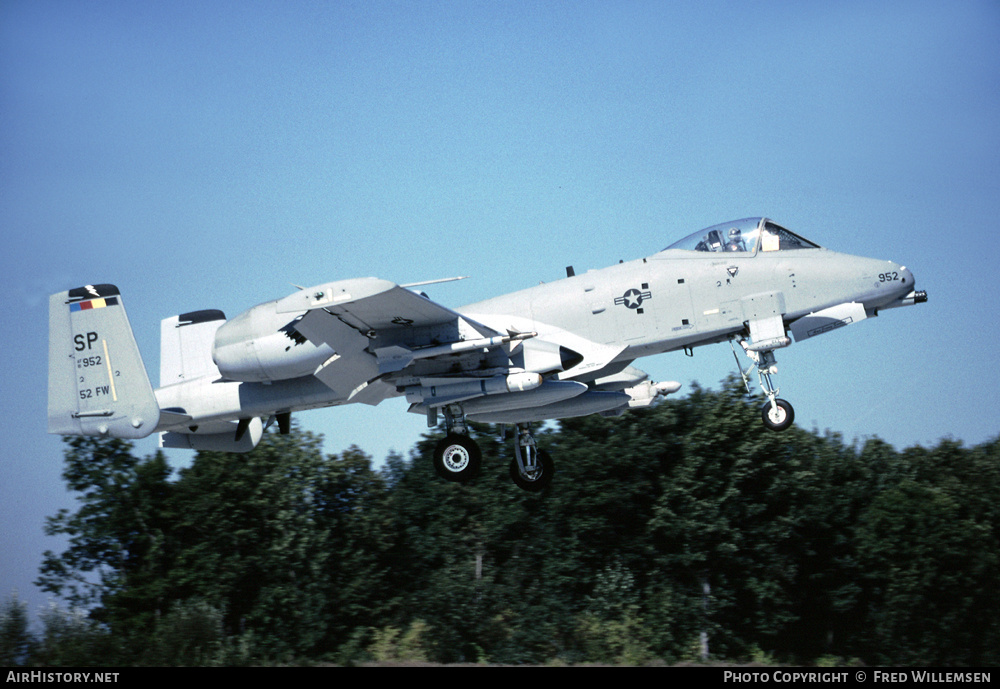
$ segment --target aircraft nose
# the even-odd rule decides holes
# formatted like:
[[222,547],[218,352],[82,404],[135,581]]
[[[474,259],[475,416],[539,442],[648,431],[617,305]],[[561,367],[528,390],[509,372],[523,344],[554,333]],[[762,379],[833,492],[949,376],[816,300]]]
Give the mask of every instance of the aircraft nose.
[[865,265],[870,272],[865,276],[874,281],[874,289],[868,292],[864,300],[868,308],[883,308],[888,304],[905,297],[909,293],[915,291],[915,278],[912,272],[906,266],[890,261],[878,261],[872,260]]
[[917,291],[915,277],[912,272],[904,266],[892,263],[892,271],[888,273],[880,273],[879,280],[889,282],[893,299],[883,304],[880,308],[884,309],[923,303],[927,301],[927,294],[923,291]]
[[903,283],[905,285],[911,290],[915,288],[915,278],[913,274],[909,269],[904,266],[900,266],[900,276]]

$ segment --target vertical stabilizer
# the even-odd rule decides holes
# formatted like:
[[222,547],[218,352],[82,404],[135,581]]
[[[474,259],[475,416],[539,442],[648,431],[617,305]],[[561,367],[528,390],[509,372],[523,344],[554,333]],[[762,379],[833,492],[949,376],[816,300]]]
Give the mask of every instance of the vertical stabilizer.
[[159,410],[118,290],[114,285],[103,284],[85,286],[50,296],[48,422],[48,433],[67,435],[103,435],[131,439],[145,438],[154,431],[159,421]]
[[212,309],[192,312],[164,319],[161,324],[160,386],[163,387],[207,376],[221,377],[219,371],[212,358],[212,353],[216,331],[226,320],[224,313],[219,310]]

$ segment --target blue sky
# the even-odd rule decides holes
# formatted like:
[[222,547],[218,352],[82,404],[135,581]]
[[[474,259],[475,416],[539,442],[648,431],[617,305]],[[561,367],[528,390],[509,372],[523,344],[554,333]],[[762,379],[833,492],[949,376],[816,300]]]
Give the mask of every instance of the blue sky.
[[[849,441],[877,435],[900,448],[953,437],[974,445],[1000,434],[995,361],[1000,169],[1000,5],[991,0],[943,2],[417,2],[64,2],[5,0],[0,6],[0,222],[5,237],[0,276],[7,306],[0,402],[0,596],[15,589],[34,606],[44,599],[32,587],[42,550],[61,546],[42,535],[43,518],[73,504],[60,479],[62,443],[45,432],[48,294],[88,283],[112,282],[122,290],[141,350],[156,382],[160,319],[195,309],[220,308],[230,315],[304,285],[369,274],[402,283],[458,275],[471,279],[427,288],[431,297],[452,307],[562,277],[568,264],[580,271],[650,254],[696,229],[734,218],[763,214],[830,249],[897,261],[910,267],[931,300],[779,352],[779,385],[804,427],[840,431]],[[425,426],[395,399],[380,406],[323,410],[300,415],[302,427],[324,434],[330,453],[357,444],[380,461],[392,448],[406,454]],[[735,367],[727,345],[640,361],[655,378],[714,386]],[[179,451],[170,460],[179,467],[190,458]]]

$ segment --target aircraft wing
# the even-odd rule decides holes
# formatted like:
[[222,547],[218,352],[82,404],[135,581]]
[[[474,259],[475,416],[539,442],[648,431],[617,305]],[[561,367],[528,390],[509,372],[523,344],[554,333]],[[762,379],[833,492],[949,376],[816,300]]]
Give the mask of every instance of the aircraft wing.
[[386,374],[401,370],[416,360],[456,353],[463,350],[448,349],[464,342],[486,341],[493,347],[500,333],[392,282],[375,278],[361,278],[330,283],[293,294],[278,303],[278,313],[305,312],[293,326],[296,331],[314,344],[327,344],[335,353],[313,373],[323,382],[348,400],[376,404],[395,391],[391,386],[381,386],[388,390],[367,389]]
[[[297,312],[321,309],[336,315],[359,331],[368,330],[377,332],[388,329],[407,327],[417,327],[449,323],[461,317],[458,313],[408,289],[402,287],[390,281],[373,278],[361,278],[340,281],[301,291],[281,300],[278,305],[278,312]],[[497,334],[481,324],[471,324],[482,334]]]

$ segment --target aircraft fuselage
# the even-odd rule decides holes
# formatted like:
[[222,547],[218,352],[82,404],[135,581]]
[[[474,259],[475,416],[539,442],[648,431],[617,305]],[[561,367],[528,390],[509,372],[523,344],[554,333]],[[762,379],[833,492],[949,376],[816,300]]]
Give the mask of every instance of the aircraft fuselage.
[[782,313],[786,322],[846,302],[861,302],[869,316],[915,289],[911,271],[892,262],[843,254],[823,249],[809,249],[792,252],[768,254],[698,254],[670,251],[592,271],[465,306],[460,311],[490,323],[511,323],[521,329],[538,331],[540,336],[553,327],[570,332],[584,332],[595,342],[628,347],[621,357],[630,359],[723,341],[745,328],[745,300],[755,295],[773,295],[784,304]]
[[[891,262],[842,254],[824,249],[807,249],[793,252],[723,254],[668,251],[576,275],[461,307],[455,310],[500,330],[535,331],[540,339],[561,334],[585,334],[588,340],[621,350],[605,366],[579,379],[587,382],[638,358],[718,342],[744,330],[747,317],[745,300],[754,295],[769,295],[782,304],[786,322],[844,302],[862,302],[869,316],[914,289],[911,271]],[[264,382],[202,380],[156,389],[156,396],[161,408],[180,408],[196,413],[202,423],[268,415],[276,409],[296,411],[348,403],[350,397],[336,394],[312,375]],[[272,331],[293,319],[288,314],[277,317]],[[333,350],[312,354],[317,362],[330,355]],[[400,395],[397,390],[386,390],[385,396]],[[302,355],[291,348],[289,357]]]

